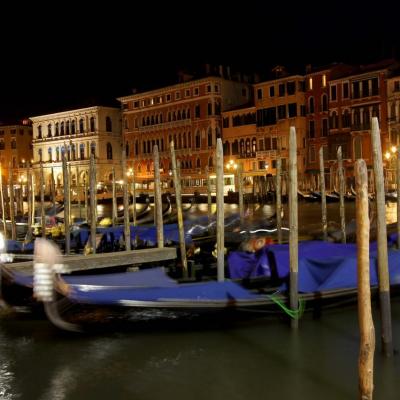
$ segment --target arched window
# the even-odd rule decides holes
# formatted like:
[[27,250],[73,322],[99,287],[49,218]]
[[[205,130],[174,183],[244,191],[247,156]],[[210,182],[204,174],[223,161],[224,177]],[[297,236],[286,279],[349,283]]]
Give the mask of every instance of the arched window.
[[239,145],[237,140],[235,140],[232,145],[232,155],[238,155],[239,153]]
[[353,122],[355,126],[356,129],[359,129],[359,127],[361,124],[360,111],[359,109],[355,109],[354,111],[353,118]]
[[192,146],[191,136],[191,132],[189,130],[188,135],[188,148],[191,148]]
[[[106,146],[106,154],[107,154],[106,156],[107,160],[112,160],[113,158],[112,150],[112,146],[111,143],[108,142]],[[127,150],[127,154],[129,151],[129,145],[126,146]]]
[[50,139],[52,136],[52,125],[50,124],[48,124],[48,135],[47,135]]
[[59,162],[60,160],[60,148],[58,147],[56,147],[56,161]]
[[187,148],[187,141],[186,132],[184,132],[183,135],[183,148]]
[[66,134],[69,135],[70,133],[70,121],[67,121],[66,124]]
[[112,122],[111,117],[107,116],[106,119],[106,132],[112,132]]
[[250,139],[246,139],[246,156],[249,157],[251,156]]
[[213,143],[212,132],[212,130],[210,126],[207,131],[207,143],[208,147],[212,147]]
[[196,168],[201,168],[201,163],[199,158],[197,158],[196,163]]
[[137,139],[135,142],[135,155],[138,155],[139,153],[139,143]]
[[354,138],[353,147],[354,145],[354,160],[361,159],[362,157],[362,137],[359,136]]
[[201,141],[200,132],[197,130],[195,134],[195,146],[198,150],[199,149],[201,145]]
[[64,122],[61,122],[61,129],[60,133],[62,137],[65,133],[65,126]]
[[84,120],[81,118],[79,121],[79,132],[82,133],[84,132]]
[[254,138],[252,140],[252,147],[251,152],[252,150],[252,156],[254,157],[257,150],[257,140],[258,139]]
[[51,162],[52,162],[52,149],[50,146],[48,149],[48,161]]
[[333,111],[331,115],[331,120],[330,125],[331,129],[337,129],[338,127],[338,119],[336,111]]
[[208,165],[209,167],[213,167],[213,157],[211,157],[213,156],[209,157]]
[[81,143],[79,147],[80,159],[83,160],[85,159],[85,147],[83,143]]
[[363,113],[363,121],[364,129],[370,129],[371,120],[370,113],[368,108],[364,108]]
[[240,142],[240,153],[241,157],[245,157],[245,144],[243,139],[241,139]]
[[215,129],[216,134],[216,138],[221,138],[221,131],[219,127],[217,126]]
[[309,113],[313,113],[315,112],[314,99],[315,98],[311,97],[309,99]]
[[38,138],[41,139],[42,137],[42,127],[40,124],[38,127]]
[[90,146],[90,153],[94,155],[95,157],[96,155],[96,146],[95,142],[92,142]]
[[39,149],[38,152],[39,158],[39,162],[42,162],[42,149]]
[[55,136],[59,136],[59,132],[60,134],[59,129],[59,125],[58,121],[55,125]]
[[322,111],[328,111],[328,104],[327,95],[325,94],[323,95],[322,96]]
[[230,145],[229,141],[225,141],[223,147],[223,151],[224,155],[230,155]]
[[71,123],[71,134],[73,134],[73,136],[76,132],[76,127],[75,120],[72,120]]
[[76,159],[76,148],[75,144],[72,144],[71,147],[71,158],[74,162]]
[[344,112],[342,120],[342,124],[343,128],[347,128],[351,126],[351,122],[349,110],[346,109]]
[[95,119],[96,118],[92,117],[90,119],[90,132],[94,132],[95,130]]

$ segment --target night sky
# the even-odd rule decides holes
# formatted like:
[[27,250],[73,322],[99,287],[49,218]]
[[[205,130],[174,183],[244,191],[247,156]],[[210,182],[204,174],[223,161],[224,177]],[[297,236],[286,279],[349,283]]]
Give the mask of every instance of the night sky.
[[15,10],[2,10],[2,23],[0,27],[1,64],[0,73],[0,122],[10,122],[31,116],[97,104],[112,104],[116,97],[131,94],[133,89],[146,90],[177,82],[177,72],[181,69],[194,69],[206,63],[230,65],[234,69],[246,72],[257,72],[262,76],[277,64],[286,65],[291,72],[304,73],[305,64],[320,66],[335,62],[363,64],[394,56],[400,59],[400,34],[395,30],[400,24],[395,2],[378,2],[379,8],[371,8],[366,1],[297,2],[292,5],[288,2],[250,1],[238,5],[233,2],[215,2],[148,3],[137,8],[137,2],[114,2],[103,6],[94,2],[95,9],[78,7],[69,2],[58,9],[41,9],[22,6]]

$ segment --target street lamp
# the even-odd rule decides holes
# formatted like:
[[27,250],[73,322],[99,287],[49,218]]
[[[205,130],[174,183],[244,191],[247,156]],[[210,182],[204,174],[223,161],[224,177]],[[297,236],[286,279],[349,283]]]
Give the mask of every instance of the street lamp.
[[236,170],[238,166],[237,165],[232,158],[226,165],[226,169],[229,170]]

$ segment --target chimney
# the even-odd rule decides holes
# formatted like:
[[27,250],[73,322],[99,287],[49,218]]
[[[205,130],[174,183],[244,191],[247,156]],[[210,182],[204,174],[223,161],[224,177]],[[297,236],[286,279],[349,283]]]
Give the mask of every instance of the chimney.
[[210,64],[206,63],[208,64],[205,64],[205,71],[207,75],[210,75]]
[[224,76],[223,70],[223,66],[221,65],[219,65],[219,76],[223,78]]
[[312,72],[312,65],[311,64],[307,64],[306,67],[306,72],[307,74]]

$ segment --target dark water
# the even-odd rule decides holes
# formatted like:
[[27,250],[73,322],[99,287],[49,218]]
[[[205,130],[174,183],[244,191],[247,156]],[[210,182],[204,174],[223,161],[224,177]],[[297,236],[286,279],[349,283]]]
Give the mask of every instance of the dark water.
[[[258,319],[234,322],[216,321],[212,324],[195,326],[188,320],[186,324],[170,324],[155,328],[88,335],[72,335],[59,331],[45,320],[32,320],[29,316],[19,317],[3,316],[0,320],[0,399],[80,400],[131,399],[145,400],[162,399],[197,399],[201,400],[238,399],[356,399],[358,392],[358,353],[359,343],[357,310],[354,305],[325,311],[320,319],[313,319],[312,313],[306,313],[300,321],[298,332],[292,332],[286,320],[272,316],[262,316]],[[377,339],[375,358],[375,384],[374,399],[399,399],[400,356],[397,352],[393,358],[388,360],[381,357],[379,314],[374,303],[374,317]],[[306,232],[319,226],[319,205],[300,205],[300,228]],[[392,306],[394,348],[400,349],[400,298],[394,298]],[[269,206],[252,210],[252,218],[258,219],[274,212]],[[330,220],[338,215],[337,204],[329,205]],[[348,218],[354,214],[354,205],[348,207]],[[200,206],[194,213],[206,212],[206,208]],[[234,211],[234,207],[227,205],[227,211]]]

